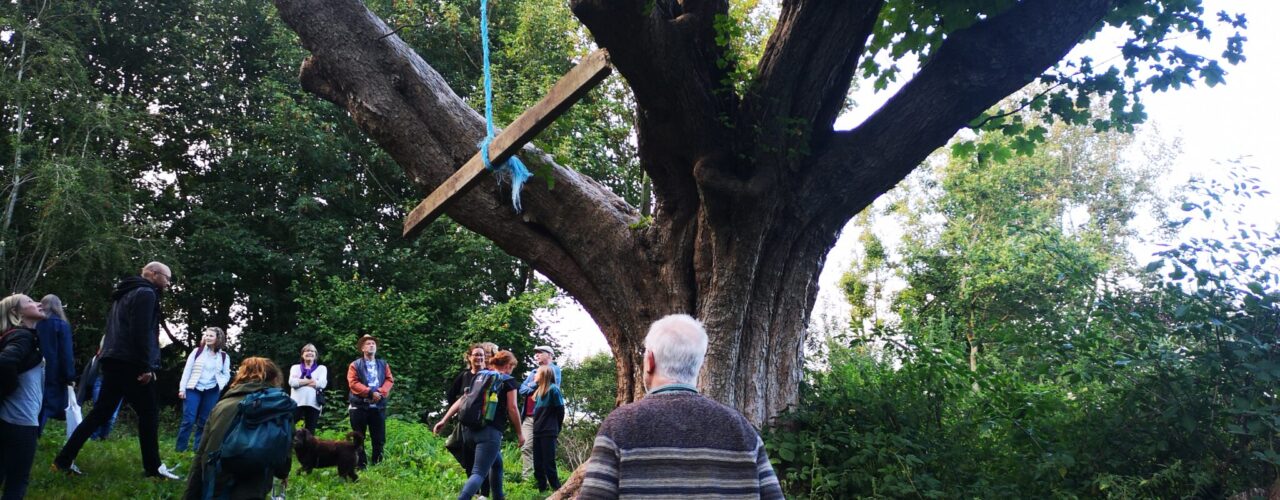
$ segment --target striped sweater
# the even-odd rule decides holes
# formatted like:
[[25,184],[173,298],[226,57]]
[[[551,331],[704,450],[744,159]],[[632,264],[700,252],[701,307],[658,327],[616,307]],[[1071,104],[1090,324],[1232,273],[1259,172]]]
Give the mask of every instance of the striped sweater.
[[579,495],[579,499],[650,498],[749,498],[782,499],[783,495],[758,433],[738,412],[711,399],[690,391],[675,391],[651,393],[642,400],[616,409],[604,421],[596,438]]

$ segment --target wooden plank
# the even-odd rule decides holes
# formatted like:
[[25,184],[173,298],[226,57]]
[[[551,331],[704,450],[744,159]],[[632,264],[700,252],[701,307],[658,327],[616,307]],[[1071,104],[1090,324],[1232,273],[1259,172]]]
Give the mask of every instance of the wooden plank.
[[[498,164],[509,158],[611,73],[607,51],[599,49],[590,54],[578,65],[572,69],[555,84],[544,98],[523,113],[490,142],[489,152],[492,163]],[[406,217],[403,228],[404,237],[414,236],[442,213],[451,202],[478,183],[484,170],[483,160],[478,152],[459,169],[415,207]]]

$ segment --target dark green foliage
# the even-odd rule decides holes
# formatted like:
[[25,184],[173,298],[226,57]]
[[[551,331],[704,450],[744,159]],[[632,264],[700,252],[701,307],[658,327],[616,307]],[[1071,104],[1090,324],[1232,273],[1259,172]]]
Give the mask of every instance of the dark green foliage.
[[602,352],[579,360],[573,360],[565,364],[562,369],[562,374],[566,381],[562,386],[570,420],[583,419],[599,423],[615,407],[617,384],[614,359],[607,353]]
[[[985,203],[953,209],[940,238],[907,253],[908,288],[899,297],[903,304],[928,301],[926,307],[900,308],[898,322],[880,325],[855,339],[835,338],[824,370],[810,372],[799,410],[780,419],[765,441],[790,494],[798,498],[898,497],[961,498],[1221,498],[1255,488],[1270,488],[1280,477],[1280,406],[1274,391],[1280,373],[1277,326],[1280,322],[1280,229],[1265,230],[1229,220],[1245,199],[1267,195],[1257,182],[1236,170],[1226,182],[1194,181],[1187,192],[1180,238],[1136,276],[1141,285],[1121,285],[1129,265],[1102,245],[1095,230],[1057,234],[1043,241],[1053,225],[1043,225],[1030,239],[1054,244],[1018,250],[1019,261],[998,265],[982,264],[1003,247],[1026,238],[1017,232],[980,236],[1008,219],[1035,225],[1036,206],[1051,199],[1035,194],[1049,185],[1018,175],[1017,161],[986,168],[982,183],[964,180],[976,170],[947,171],[943,181],[942,207],[978,194]],[[990,339],[976,365],[969,364],[969,342],[956,342],[956,332],[976,331]],[[960,301],[955,285],[976,281],[999,287]],[[1098,270],[1074,278],[1070,271],[1082,259]],[[939,253],[947,255],[919,261],[909,253],[927,248]],[[1060,269],[1058,282],[1041,277],[1041,267]],[[915,279],[936,272],[951,273],[949,278]],[[1226,236],[1200,236],[1207,226]],[[948,231],[966,237],[950,241]]]
[[568,362],[561,368],[565,382],[561,385],[566,402],[566,421],[558,442],[559,456],[569,468],[576,468],[589,458],[595,436],[601,422],[615,407],[617,392],[616,368],[613,358],[607,353],[602,352],[583,359]]
[[[315,342],[331,369],[331,399],[342,400],[344,365],[357,355],[352,342],[363,332],[387,338],[384,351],[403,383],[391,411],[413,417],[438,410],[445,383],[462,368],[461,354],[466,343],[488,339],[528,360],[533,345],[551,342],[533,324],[532,311],[548,306],[552,292],[531,271],[484,240],[447,221],[437,222],[414,241],[400,238],[400,217],[422,194],[405,179],[401,169],[361,133],[345,112],[304,92],[297,81],[297,67],[306,54],[268,2],[30,2],[0,6],[0,30],[18,29],[0,48],[4,58],[0,102],[6,130],[21,106],[28,127],[20,135],[7,130],[0,146],[0,169],[8,183],[15,154],[24,161],[14,225],[2,236],[11,249],[0,266],[6,288],[62,295],[76,329],[77,359],[86,359],[96,346],[111,284],[151,259],[169,263],[179,280],[164,304],[180,345],[166,350],[165,366],[175,372],[203,326],[233,327],[233,361],[251,355],[269,356],[288,368],[305,342]],[[540,97],[541,87],[570,66],[569,16],[548,24],[565,6],[505,2],[495,21],[516,49],[498,51],[497,63],[527,69],[528,75],[500,79],[527,88],[502,90],[508,116]],[[403,2],[384,7],[405,16],[404,9],[427,8],[443,25],[405,30],[406,39],[430,45],[434,62],[453,82],[478,81],[478,70],[467,57],[479,47],[478,39],[456,38],[474,26],[473,7],[456,3],[414,7]],[[507,61],[526,51],[544,55],[540,64],[512,65]],[[559,141],[586,151],[594,140]],[[175,384],[177,373],[162,373],[161,383]],[[28,41],[25,61],[18,61],[22,41]],[[453,45],[444,47],[431,37],[445,37]]]

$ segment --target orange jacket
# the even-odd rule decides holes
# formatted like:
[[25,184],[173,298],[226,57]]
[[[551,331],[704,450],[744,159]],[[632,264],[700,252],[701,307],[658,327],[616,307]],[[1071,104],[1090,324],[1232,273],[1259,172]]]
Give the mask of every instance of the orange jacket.
[[[356,371],[355,362],[348,365],[347,377],[346,376],[349,387],[351,393],[363,398],[371,398],[372,396],[370,388],[362,382]],[[378,392],[385,398],[387,397],[394,381],[389,364],[385,364],[385,381],[379,388]]]

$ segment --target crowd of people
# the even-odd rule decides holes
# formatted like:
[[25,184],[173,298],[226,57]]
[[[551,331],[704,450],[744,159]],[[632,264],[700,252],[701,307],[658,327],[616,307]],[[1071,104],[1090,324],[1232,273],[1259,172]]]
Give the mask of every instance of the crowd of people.
[[[115,285],[103,339],[81,377],[79,394],[69,390],[75,379],[71,329],[60,300],[51,294],[39,302],[17,293],[0,301],[0,437],[0,478],[4,500],[24,498],[40,432],[48,418],[63,414],[71,398],[84,399],[91,394],[94,404],[53,460],[52,469],[70,475],[84,474],[74,461],[89,438],[105,439],[121,406],[127,403],[136,413],[144,476],[170,480],[181,479],[159,459],[159,407],[154,380],[160,367],[160,298],[174,278],[168,266],[155,261]],[[686,315],[672,315],[653,324],[645,341],[644,374],[648,397],[618,409],[605,420],[594,444],[580,493],[584,498],[667,496],[710,492],[729,497],[782,498],[758,432],[738,412],[699,394],[694,386],[706,351],[707,337],[700,323]],[[287,456],[270,467],[244,470],[223,467],[248,398],[262,401],[288,385],[287,418],[279,425],[303,428],[313,436],[326,403],[327,370],[315,345],[307,343],[286,375],[269,359],[252,356],[241,361],[233,377],[225,330],[211,326],[202,331],[199,343],[188,355],[176,392],[183,405],[175,450],[195,449],[185,498],[262,498],[270,492],[276,477],[286,486],[291,463]],[[461,500],[475,496],[504,499],[502,444],[509,423],[520,447],[524,478],[533,477],[540,492],[561,488],[556,466],[557,440],[566,415],[561,372],[550,346],[535,347],[535,364],[522,381],[513,377],[517,357],[489,342],[471,345],[465,354],[467,368],[457,375],[444,395],[449,408],[431,430],[441,434],[453,421],[445,446],[468,475],[457,496]],[[383,459],[388,402],[395,379],[388,361],[378,357],[378,339],[366,334],[356,342],[361,356],[347,365],[345,404],[352,432],[358,435],[358,468],[379,464]],[[365,436],[372,450],[366,457]]]

